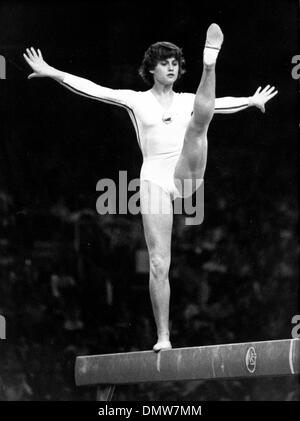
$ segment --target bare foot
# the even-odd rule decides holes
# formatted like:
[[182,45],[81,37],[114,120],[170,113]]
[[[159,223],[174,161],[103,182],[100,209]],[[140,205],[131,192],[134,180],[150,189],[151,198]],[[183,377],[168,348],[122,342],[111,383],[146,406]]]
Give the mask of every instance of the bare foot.
[[159,341],[153,346],[153,350],[156,352],[159,352],[161,350],[172,349],[172,346],[170,342],[171,341],[165,340],[161,341]]

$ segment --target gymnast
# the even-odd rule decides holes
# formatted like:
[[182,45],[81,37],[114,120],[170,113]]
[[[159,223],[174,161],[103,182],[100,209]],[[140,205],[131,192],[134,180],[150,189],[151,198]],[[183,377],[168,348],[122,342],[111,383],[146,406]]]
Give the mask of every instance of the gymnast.
[[[213,23],[208,27],[203,54],[203,68],[200,83],[195,94],[189,93],[178,93],[173,90],[174,83],[185,73],[185,60],[182,53],[182,49],[169,42],[156,42],[147,49],[138,73],[151,88],[145,91],[121,90],[107,88],[80,77],[60,71],[46,63],[39,49],[28,48],[23,56],[33,71],[27,78],[50,77],[76,93],[111,104],[123,107],[128,111],[135,129],[138,141],[143,157],[143,162],[140,174],[140,203],[144,232],[149,255],[150,269],[149,289],[153,312],[157,330],[157,341],[153,348],[154,352],[172,348],[169,329],[169,305],[170,297],[169,270],[171,258],[171,237],[173,222],[173,200],[178,197],[188,197],[202,184],[205,171],[207,158],[207,132],[214,113],[233,113],[254,106],[265,112],[265,104],[278,93],[275,88],[268,85],[262,90],[260,86],[251,97],[231,97],[215,98],[215,69],[218,55],[223,42],[223,34],[219,26]],[[189,188],[185,189],[185,181],[190,181]],[[155,212],[149,211],[149,202],[152,208]]]

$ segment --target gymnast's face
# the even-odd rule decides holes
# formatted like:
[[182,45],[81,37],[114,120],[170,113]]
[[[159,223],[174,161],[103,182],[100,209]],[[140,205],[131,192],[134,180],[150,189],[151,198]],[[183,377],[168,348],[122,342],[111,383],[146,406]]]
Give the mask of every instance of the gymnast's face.
[[153,74],[154,82],[156,81],[164,85],[168,85],[172,84],[177,80],[178,76],[179,68],[179,64],[177,60],[173,57],[172,57],[164,59],[160,60],[159,60],[154,69],[150,71]]

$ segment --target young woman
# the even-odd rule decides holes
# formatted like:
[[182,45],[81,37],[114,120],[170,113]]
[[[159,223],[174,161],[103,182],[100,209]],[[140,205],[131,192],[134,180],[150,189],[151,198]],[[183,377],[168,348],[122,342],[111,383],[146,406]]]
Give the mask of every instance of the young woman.
[[[186,197],[199,187],[204,176],[207,156],[207,131],[214,113],[233,113],[255,105],[264,112],[264,104],[277,94],[274,87],[266,86],[262,91],[259,87],[253,96],[239,98],[227,97],[215,99],[215,68],[218,54],[223,41],[223,35],[219,25],[213,24],[208,28],[203,55],[203,68],[201,80],[196,94],[178,93],[173,90],[173,84],[183,75],[185,62],[180,48],[170,42],[158,42],[150,46],[145,53],[140,70],[140,74],[145,82],[152,85],[151,89],[141,92],[130,90],[116,90],[100,86],[87,80],[58,70],[48,65],[44,60],[40,51],[33,48],[27,49],[24,58],[34,72],[27,78],[42,77],[49,77],[59,82],[64,86],[79,94],[127,109],[135,128],[139,145],[143,155],[143,163],[140,175],[140,199],[144,230],[150,260],[150,294],[154,316],[157,328],[157,343],[153,346],[154,351],[171,348],[169,333],[169,311],[170,289],[168,277],[171,257],[171,238],[173,219],[172,201],[177,197]],[[187,192],[184,188],[187,179],[191,182],[191,190]],[[149,210],[149,203],[154,211]]]

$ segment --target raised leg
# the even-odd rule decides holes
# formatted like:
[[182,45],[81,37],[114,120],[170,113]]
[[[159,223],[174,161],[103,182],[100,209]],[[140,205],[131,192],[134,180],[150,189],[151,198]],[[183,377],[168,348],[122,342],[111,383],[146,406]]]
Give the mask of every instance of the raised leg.
[[157,336],[158,340],[153,349],[156,351],[172,347],[169,341],[169,312],[170,290],[169,280],[168,276],[171,258],[171,238],[173,219],[173,210],[170,196],[159,186],[149,181],[141,181],[140,195],[141,207],[145,237],[148,249],[150,266],[150,272],[149,287],[152,306],[157,329]]
[[[207,156],[207,133],[209,125],[214,113],[215,103],[215,67],[218,53],[223,41],[223,35],[218,25],[213,24],[208,28],[206,42],[203,55],[203,70],[201,80],[195,96],[193,115],[186,131],[182,152],[177,163],[174,176],[176,185],[180,192],[182,192],[183,182],[189,180],[195,181],[203,179],[206,166]],[[198,184],[194,183],[193,191],[195,190]]]

